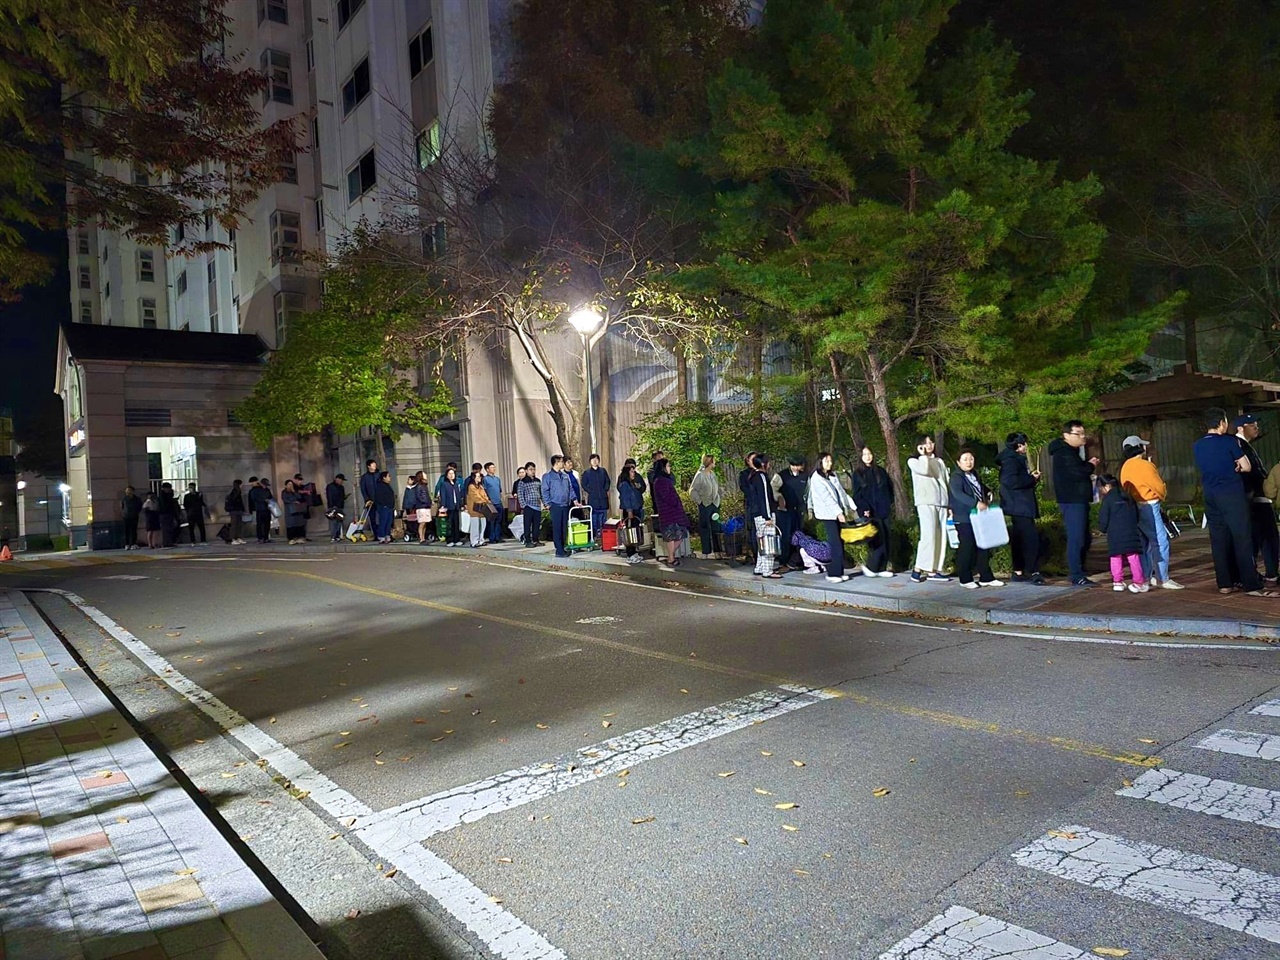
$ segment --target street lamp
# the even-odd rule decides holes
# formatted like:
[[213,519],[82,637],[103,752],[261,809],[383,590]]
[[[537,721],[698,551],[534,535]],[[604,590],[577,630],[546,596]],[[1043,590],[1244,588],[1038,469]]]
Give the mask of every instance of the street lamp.
[[591,452],[596,452],[597,444],[595,411],[591,365],[591,337],[598,332],[605,322],[605,318],[601,310],[594,306],[583,306],[569,315],[569,322],[582,338],[584,356],[585,388],[587,396]]

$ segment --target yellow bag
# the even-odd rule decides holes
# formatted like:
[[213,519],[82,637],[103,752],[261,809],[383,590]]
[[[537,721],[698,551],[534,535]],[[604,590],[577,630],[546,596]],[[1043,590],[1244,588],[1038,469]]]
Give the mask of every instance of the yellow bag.
[[867,523],[858,526],[848,525],[842,527],[840,533],[842,542],[851,544],[874,538],[878,532],[875,524]]

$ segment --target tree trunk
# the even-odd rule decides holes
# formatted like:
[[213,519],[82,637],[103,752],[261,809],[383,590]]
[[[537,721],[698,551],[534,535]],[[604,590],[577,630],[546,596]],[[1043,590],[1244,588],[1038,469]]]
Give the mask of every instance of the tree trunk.
[[597,394],[597,408],[598,450],[601,454],[604,466],[612,471],[612,464],[619,463],[621,459],[612,447],[614,432],[612,401],[610,386],[610,368],[605,336],[601,336],[597,353],[600,388]]
[[763,382],[764,327],[762,322],[755,333],[749,338],[752,352],[751,361],[751,383],[753,405],[757,414],[760,415],[760,407],[762,402]]
[[[835,386],[851,441],[855,447],[860,447],[862,439],[853,416],[851,406],[845,384],[842,360],[837,354],[833,353],[828,356],[835,383]],[[854,453],[855,459],[859,451],[855,450]]]
[[864,364],[873,408],[876,414],[886,446],[885,467],[894,486],[894,511],[897,519],[905,519],[909,516],[911,507],[904,484],[902,464],[899,452],[898,429],[889,407],[884,369],[880,365],[878,353],[875,349],[867,349]]
[[690,397],[689,367],[687,358],[677,341],[672,343],[672,351],[675,359],[676,375],[676,403],[686,402]]

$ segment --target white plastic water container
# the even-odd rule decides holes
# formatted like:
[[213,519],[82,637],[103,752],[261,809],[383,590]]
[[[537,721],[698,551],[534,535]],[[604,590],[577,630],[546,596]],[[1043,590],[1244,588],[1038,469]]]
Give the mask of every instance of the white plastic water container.
[[969,518],[973,530],[975,542],[979,548],[991,550],[1009,543],[1009,535],[1002,509],[997,506],[991,506],[983,511],[975,510],[970,513]]

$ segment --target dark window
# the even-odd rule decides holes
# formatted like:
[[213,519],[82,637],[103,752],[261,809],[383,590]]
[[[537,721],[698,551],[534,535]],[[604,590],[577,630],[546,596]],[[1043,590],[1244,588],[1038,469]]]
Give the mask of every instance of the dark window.
[[348,183],[349,203],[353,203],[363,195],[374,187],[376,183],[376,172],[375,151],[370,149],[348,173]]
[[140,308],[141,324],[143,328],[153,329],[157,327],[157,309],[156,300],[152,298],[143,298],[140,302]]
[[364,4],[364,0],[337,0],[336,9],[338,28],[340,32],[349,23],[351,19]]
[[91,301],[82,301],[80,303],[80,322],[85,323],[92,323],[93,315],[92,305]]
[[280,176],[281,182],[292,184],[298,184],[298,173],[296,159],[294,163],[285,163],[280,166]]
[[282,211],[274,211],[271,216],[272,262],[287,261],[295,261],[299,258],[301,241],[300,232],[300,218],[297,213]]
[[288,24],[288,17],[287,0],[257,0],[258,21],[259,25],[265,20],[283,24]]
[[427,26],[421,33],[411,39],[409,43],[409,57],[411,77],[415,77],[421,72],[423,68],[431,63],[433,58],[433,43],[431,26]]
[[267,74],[270,82],[265,92],[265,102],[273,101],[292,105],[292,93],[290,67],[291,63],[289,54],[281,51],[269,49],[262,52],[260,63],[262,72]]
[[155,278],[155,264],[153,251],[139,251],[139,281],[144,282],[154,282]]
[[90,255],[90,240],[88,231],[80,228],[77,232],[77,250],[80,255]]
[[351,76],[343,86],[342,91],[344,116],[349,115],[354,109],[370,92],[370,74],[368,58],[364,58],[355,68]]
[[79,289],[91,289],[91,268],[88,266],[79,266]]
[[176,282],[176,291],[178,296],[185,294],[188,284],[186,271],[184,269],[178,276]]

